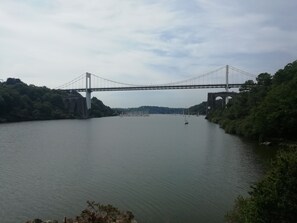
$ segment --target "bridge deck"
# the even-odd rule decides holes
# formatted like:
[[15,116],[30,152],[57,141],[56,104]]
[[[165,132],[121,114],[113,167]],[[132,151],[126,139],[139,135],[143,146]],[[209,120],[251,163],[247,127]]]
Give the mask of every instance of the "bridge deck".
[[[139,86],[119,87],[115,87],[97,88],[93,88],[87,89],[93,92],[96,91],[129,91],[148,90],[165,90],[184,89],[198,89],[217,88],[225,88],[226,86],[226,84],[210,84],[206,85],[161,85],[143,86]],[[79,88],[75,89],[63,89],[63,91],[69,91],[74,90],[80,92],[86,92],[86,88]],[[229,88],[238,88],[244,84],[228,84]]]

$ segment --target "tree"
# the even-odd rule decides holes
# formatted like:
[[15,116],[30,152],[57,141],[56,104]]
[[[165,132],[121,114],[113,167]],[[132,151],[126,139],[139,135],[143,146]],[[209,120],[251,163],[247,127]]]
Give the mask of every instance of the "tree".
[[288,64],[283,68],[285,69],[280,69],[280,70],[276,72],[273,78],[273,84],[278,85],[283,84],[288,82],[296,76],[297,72],[297,60],[293,62]]
[[239,89],[240,92],[246,92],[251,90],[255,85],[254,81],[253,80],[249,80],[245,82]]
[[230,105],[225,108],[208,115],[209,120],[219,123],[227,132],[254,138],[261,140],[270,140],[282,138],[292,140],[296,139],[297,131],[297,63],[296,61],[289,64],[280,70],[273,76],[267,73],[260,73],[256,79],[258,84],[253,85],[253,81],[248,81],[240,88],[240,92]]
[[297,151],[295,147],[294,149],[287,151],[280,151],[276,159],[272,164],[272,168],[264,178],[263,180],[251,187],[252,189],[248,198],[238,197],[233,208],[226,216],[226,221],[232,223],[255,223],[260,222],[267,223],[265,222],[274,223],[292,223],[296,222],[297,216]]
[[262,73],[258,75],[256,79],[256,80],[258,84],[263,86],[267,86],[271,85],[272,81],[272,76],[268,73]]

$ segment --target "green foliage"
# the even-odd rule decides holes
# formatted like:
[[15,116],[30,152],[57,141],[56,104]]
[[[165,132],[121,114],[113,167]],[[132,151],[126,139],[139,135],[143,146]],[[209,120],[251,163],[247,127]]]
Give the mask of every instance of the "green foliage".
[[207,102],[203,102],[199,104],[191,107],[189,109],[189,113],[192,115],[198,115],[196,114],[202,115],[206,115],[207,106]]
[[[22,82],[20,79],[8,78],[7,81],[0,84],[0,122],[11,122],[20,121],[37,120],[60,119],[79,117],[78,115],[68,109],[64,102],[64,98],[66,98],[70,95],[66,92],[56,90],[52,90],[45,87],[37,87],[33,85],[28,85]],[[113,112],[110,108],[105,106],[102,102],[97,99],[92,99],[93,107],[91,112],[93,117],[97,117],[108,116],[113,114]],[[76,94],[81,97],[78,93]]]
[[244,92],[249,91],[253,88],[255,84],[253,80],[249,80],[245,82],[239,89],[240,92]]
[[[129,223],[136,222],[134,219],[134,215],[129,211],[121,211],[117,208],[109,204],[105,205],[98,203],[87,201],[87,208],[82,211],[80,215],[80,216],[75,217],[74,219],[65,217],[63,221],[65,223]],[[57,223],[59,222],[55,220],[51,220],[43,221],[40,219],[35,219],[33,220],[25,222],[28,223],[43,223],[50,222]]]
[[261,75],[260,73],[256,79],[257,83],[262,86],[270,86],[272,82],[272,76],[270,74],[266,73],[261,73]]
[[227,222],[234,223],[267,223],[265,222],[274,223],[280,223],[278,222],[287,223],[296,222],[297,216],[297,148],[286,151],[280,151],[276,159],[272,164],[272,168],[261,181],[253,186],[249,198],[238,197],[235,203],[233,210],[226,215]]
[[104,105],[100,100],[95,97],[94,96],[91,100],[92,105],[91,109],[90,114],[92,117],[99,117],[110,116],[114,115],[114,111],[109,107]]
[[[103,205],[99,203],[91,202],[87,201],[88,207],[84,210],[83,210],[80,216],[76,217],[75,222],[80,223],[110,223],[114,222],[129,223],[134,219],[134,215],[129,211],[125,212],[121,212],[120,210],[113,206],[109,204],[107,205]],[[73,220],[71,219],[67,219],[67,223],[73,222]]]
[[267,73],[262,73],[257,76],[257,85],[253,85],[253,81],[248,81],[242,86],[238,95],[225,109],[215,112],[209,115],[209,120],[219,123],[227,132],[263,140],[274,138],[296,139],[297,131],[297,61],[288,64],[284,69],[280,70],[273,76]]
[[65,93],[52,90],[45,87],[38,87],[31,85],[29,86],[21,81],[20,79],[8,78],[6,82],[2,83],[0,87],[0,122],[24,121],[31,120],[40,120],[58,118],[72,117],[64,107],[62,97],[65,96]]

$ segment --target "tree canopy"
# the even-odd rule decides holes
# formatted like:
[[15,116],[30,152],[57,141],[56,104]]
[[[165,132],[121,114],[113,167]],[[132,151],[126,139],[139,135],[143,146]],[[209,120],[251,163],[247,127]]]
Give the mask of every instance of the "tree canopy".
[[[12,122],[19,121],[40,120],[57,119],[80,118],[79,115],[72,112],[65,106],[64,99],[68,97],[67,92],[57,90],[53,90],[46,87],[39,87],[32,85],[28,85],[24,83],[19,79],[12,78],[8,78],[7,81],[0,83],[0,122]],[[100,117],[113,115],[114,112],[108,107],[103,104],[99,99],[92,98],[93,107],[91,111],[91,117]]]
[[291,223],[296,222],[297,216],[297,148],[293,148],[288,151],[281,150],[273,163],[271,169],[262,180],[251,187],[250,196],[246,198],[238,197],[233,208],[226,216],[227,222],[234,223],[253,223],[258,222],[281,223]]
[[260,73],[256,79],[257,84],[253,85],[253,81],[248,81],[242,86],[238,95],[227,107],[215,111],[208,116],[210,120],[220,124],[227,132],[244,136],[256,138],[260,140],[264,140],[268,138],[275,138],[296,139],[297,131],[297,61],[294,61],[278,71],[273,76],[267,73]]

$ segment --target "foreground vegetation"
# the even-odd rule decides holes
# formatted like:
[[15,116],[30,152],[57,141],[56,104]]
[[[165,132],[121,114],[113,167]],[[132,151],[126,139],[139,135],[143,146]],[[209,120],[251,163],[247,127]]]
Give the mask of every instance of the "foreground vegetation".
[[[88,205],[86,209],[81,212],[81,214],[73,219],[71,218],[64,218],[63,223],[114,223],[112,222],[121,223],[138,223],[134,219],[134,215],[129,211],[123,212],[111,205],[104,205],[97,203],[88,201],[87,203]],[[26,223],[58,223],[58,221],[56,220],[48,220],[44,221],[40,219],[35,219],[31,221],[27,221]]]
[[[15,122],[20,121],[41,120],[58,119],[81,118],[80,114],[70,111],[65,104],[64,100],[69,96],[67,92],[57,90],[53,90],[45,87],[39,87],[32,85],[28,85],[22,82],[20,79],[8,78],[7,81],[0,83],[0,122]],[[90,112],[91,117],[100,117],[113,115],[113,110],[103,104],[100,100],[93,98],[92,101],[92,108]]]
[[271,169],[261,181],[251,187],[252,189],[248,198],[238,197],[235,203],[233,210],[226,215],[227,222],[234,223],[284,223],[293,223],[297,222],[297,147],[288,150],[281,150],[272,165]]
[[267,73],[258,74],[256,86],[253,81],[247,81],[244,86],[242,86],[238,95],[226,108],[216,110],[216,111],[209,115],[209,120],[220,124],[226,131],[226,132],[256,139],[263,141],[274,139],[296,140],[297,132],[297,60],[292,63],[290,63],[280,70],[273,76]]

